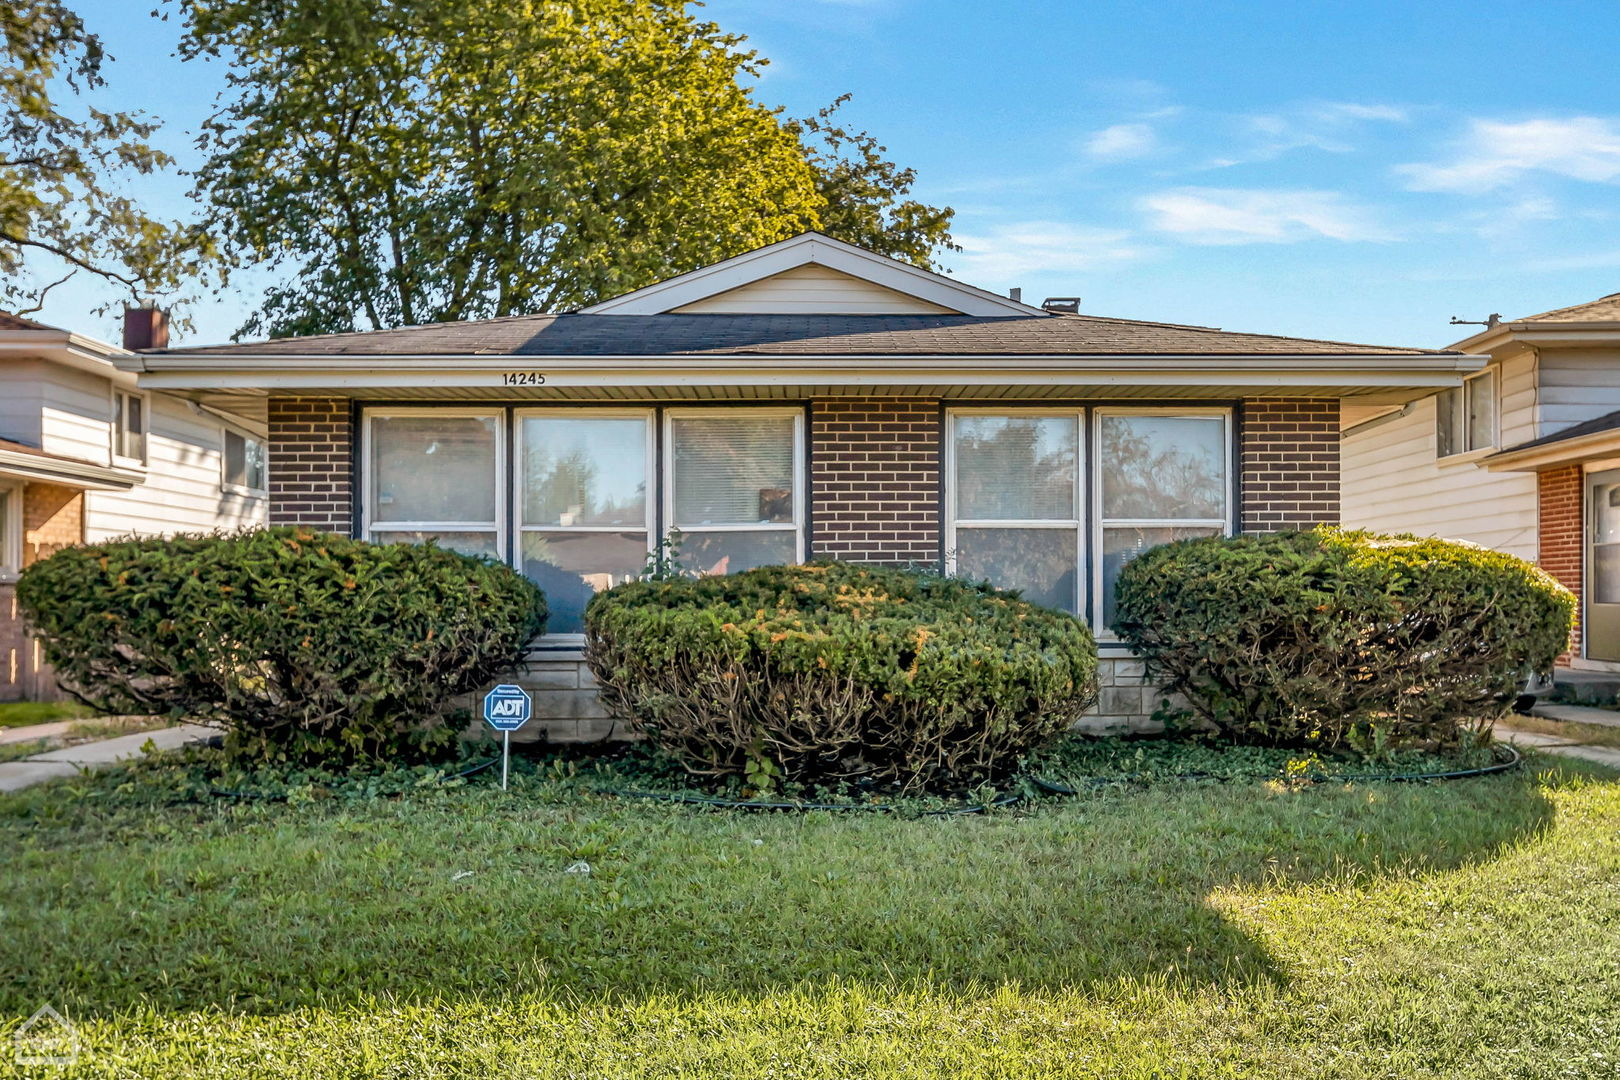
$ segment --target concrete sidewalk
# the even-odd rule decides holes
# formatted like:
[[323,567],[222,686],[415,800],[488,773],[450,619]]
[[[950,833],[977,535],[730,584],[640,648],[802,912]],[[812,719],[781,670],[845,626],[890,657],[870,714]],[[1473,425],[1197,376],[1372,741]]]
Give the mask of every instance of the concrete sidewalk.
[[143,748],[149,740],[157,750],[169,750],[216,735],[215,729],[189,724],[137,733],[45,752],[20,761],[0,763],[0,792],[15,791],[52,779],[76,775],[82,769],[92,770],[144,754]]
[[[1578,738],[1524,731],[1513,728],[1510,722],[1497,722],[1496,733],[1498,738],[1522,748],[1533,749],[1551,754],[1585,760],[1620,771],[1620,749],[1584,744]],[[1534,711],[1539,715],[1543,715],[1541,706]]]

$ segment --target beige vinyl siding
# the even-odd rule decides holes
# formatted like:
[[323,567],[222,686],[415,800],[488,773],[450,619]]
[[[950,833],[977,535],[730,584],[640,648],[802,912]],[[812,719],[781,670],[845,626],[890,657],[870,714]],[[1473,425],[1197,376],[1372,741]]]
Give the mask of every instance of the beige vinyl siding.
[[1540,353],[1541,381],[1541,423],[1540,436],[1554,434],[1572,425],[1620,410],[1620,350],[1595,348],[1585,349],[1545,348]]
[[820,265],[807,264],[762,279],[729,291],[673,309],[674,313],[723,314],[952,314],[953,310]]
[[39,377],[45,366],[42,361],[28,358],[12,359],[0,360],[0,438],[32,446],[38,446],[41,440],[41,402]]
[[[1430,397],[1414,403],[1410,411],[1346,436],[1342,444],[1342,518],[1345,526],[1467,540],[1532,560],[1537,555],[1536,478],[1532,473],[1487,472],[1472,460],[1436,461],[1436,398]],[[1536,406],[1534,358],[1523,354],[1500,364],[1499,445],[1510,446],[1534,437]]]
[[183,531],[229,530],[266,522],[265,498],[225,492],[221,484],[222,424],[214,416],[194,411],[187,402],[161,394],[151,394],[146,480],[127,492],[88,492],[86,503],[86,539],[92,542],[130,533],[160,535]]

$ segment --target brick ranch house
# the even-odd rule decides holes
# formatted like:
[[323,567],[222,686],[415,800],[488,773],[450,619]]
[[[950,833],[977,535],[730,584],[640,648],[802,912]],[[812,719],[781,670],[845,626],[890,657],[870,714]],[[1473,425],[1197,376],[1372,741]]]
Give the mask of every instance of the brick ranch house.
[[581,611],[593,592],[636,575],[659,538],[679,528],[686,565],[710,573],[819,557],[888,564],[930,564],[1024,590],[1027,597],[1086,617],[1102,638],[1101,724],[1142,725],[1159,703],[1135,659],[1106,633],[1117,571],[1135,553],[1171,538],[1304,527],[1339,521],[1339,405],[1396,406],[1461,384],[1484,360],[1464,353],[1337,343],[1081,314],[1074,300],[1036,307],[811,233],[577,311],[210,347],[150,350],[128,360],[143,387],[189,396],[210,407],[261,416],[269,433],[270,519],[379,540],[436,538],[448,545],[505,559],[545,587],[554,616],[523,677],[550,738],[597,738],[611,730],[581,659]]

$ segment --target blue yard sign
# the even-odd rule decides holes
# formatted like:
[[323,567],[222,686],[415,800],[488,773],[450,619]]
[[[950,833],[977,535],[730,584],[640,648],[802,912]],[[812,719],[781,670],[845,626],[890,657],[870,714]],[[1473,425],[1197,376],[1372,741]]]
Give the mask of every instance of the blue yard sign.
[[511,732],[521,728],[532,716],[532,704],[529,694],[517,686],[503,683],[491,690],[484,698],[483,713],[485,721],[503,734],[502,777],[502,790],[507,790],[510,751],[509,737]]

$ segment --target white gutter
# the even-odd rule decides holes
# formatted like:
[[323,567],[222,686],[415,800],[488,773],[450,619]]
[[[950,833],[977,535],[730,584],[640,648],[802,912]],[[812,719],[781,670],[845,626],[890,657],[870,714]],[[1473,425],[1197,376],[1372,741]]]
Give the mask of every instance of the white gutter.
[[143,472],[107,467],[50,456],[45,456],[4,449],[0,449],[0,475],[19,477],[46,482],[65,483],[78,488],[109,491],[128,490],[144,479]]
[[1620,456],[1620,429],[1611,429],[1530,447],[1505,449],[1483,459],[1478,463],[1490,471],[1535,471],[1570,464],[1580,463],[1600,457]]
[[130,359],[135,355],[103,341],[68,331],[52,329],[42,330],[13,329],[0,331],[0,359],[15,356],[41,358],[76,370],[119,381],[121,385],[134,385],[118,377],[129,370],[117,361]]
[[924,382],[981,385],[1057,385],[1072,386],[1189,385],[1452,387],[1489,361],[1484,356],[1411,354],[1219,356],[1200,355],[1012,356],[1001,355],[808,357],[801,354],[580,356],[442,355],[228,355],[152,353],[122,359],[119,366],[142,372],[140,386],[155,389],[324,389],[483,388],[537,384],[512,381],[515,376],[540,376],[548,387],[725,385],[768,386],[837,382],[852,385],[913,385]]

